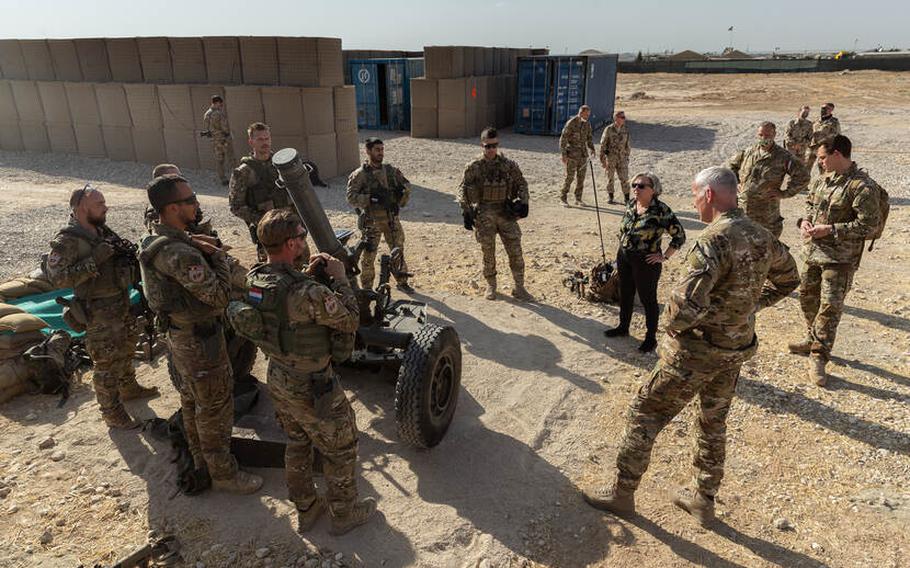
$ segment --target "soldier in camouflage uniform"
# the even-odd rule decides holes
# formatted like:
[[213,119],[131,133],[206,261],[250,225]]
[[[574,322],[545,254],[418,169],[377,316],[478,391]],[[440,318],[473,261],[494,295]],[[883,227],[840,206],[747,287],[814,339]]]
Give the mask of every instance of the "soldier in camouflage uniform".
[[211,99],[211,106],[205,113],[203,117],[203,130],[200,136],[212,138],[212,149],[218,177],[222,185],[228,185],[227,172],[234,168],[234,157],[231,142],[230,126],[222,97],[214,94]]
[[606,171],[608,179],[607,191],[608,195],[608,203],[614,204],[614,175],[618,176],[620,187],[624,196],[624,203],[628,202],[630,197],[630,190],[628,176],[628,171],[630,151],[630,138],[628,130],[625,124],[626,117],[623,111],[617,111],[614,116],[614,122],[607,126],[603,131],[600,142],[599,160]]
[[[818,150],[822,145],[833,140],[833,138],[841,133],[840,125],[838,119],[832,114],[835,107],[834,103],[829,102],[821,107],[819,120],[813,123],[811,138],[807,158],[807,167],[812,173],[812,168],[815,162]],[[822,173],[822,168],[819,164],[818,172]]]
[[521,230],[517,219],[527,217],[529,198],[528,186],[517,164],[513,161],[498,153],[499,143],[497,129],[488,126],[481,134],[482,155],[466,166],[459,188],[459,203],[462,209],[465,229],[474,231],[475,238],[480,243],[483,256],[483,274],[487,283],[486,298],[494,301],[497,296],[497,276],[495,252],[495,239],[498,234],[507,254],[514,282],[512,297],[523,300],[534,300],[524,287],[524,272],[525,266],[521,244]]
[[107,208],[102,192],[87,185],[72,193],[70,198],[71,216],[68,225],[59,231],[51,243],[46,262],[46,272],[53,285],[59,288],[71,287],[74,291],[73,303],[67,312],[67,319],[86,332],[86,349],[94,362],[93,384],[104,422],[111,428],[130,429],[139,426],[124,409],[121,401],[152,396],[158,393],[157,388],[146,388],[137,383],[132,361],[138,338],[136,319],[130,312],[129,288],[138,281],[135,253],[127,251],[121,238],[105,224]]
[[812,123],[808,118],[810,111],[810,106],[803,106],[800,111],[797,117],[788,122],[785,132],[785,147],[805,165],[807,158],[807,152],[812,136]]
[[[770,231],[778,239],[783,231],[783,220],[780,209],[780,199],[792,197],[807,187],[810,180],[809,172],[798,158],[785,149],[775,144],[776,126],[770,122],[763,122],[758,129],[758,142],[750,148],[739,152],[729,160],[728,166],[739,178],[740,205],[747,216]],[[790,176],[785,190],[781,189],[785,176]]]
[[186,226],[195,219],[198,200],[186,180],[178,175],[167,175],[154,179],[148,186],[149,201],[159,214],[160,223],[153,225],[153,234],[143,240],[139,253],[143,285],[149,305],[156,314],[159,327],[165,329],[167,345],[183,387],[179,391],[187,443],[197,469],[207,469],[214,489],[236,493],[253,493],[262,486],[262,478],[238,469],[236,460],[230,452],[230,439],[233,423],[232,378],[221,321],[224,310],[235,291],[244,288],[246,271],[232,258],[216,246],[210,237],[186,233]]
[[617,513],[631,513],[635,510],[634,494],[649,463],[653,443],[660,432],[697,394],[699,398],[696,447],[693,463],[697,470],[694,498],[678,497],[673,502],[705,525],[714,518],[714,499],[724,474],[726,420],[742,364],[754,355],[758,347],[754,327],[756,311],[776,303],[796,288],[799,282],[797,267],[787,248],[762,227],[745,216],[737,206],[735,174],[726,168],[713,167],[700,172],[693,183],[694,204],[702,221],[709,223],[687,254],[688,274],[669,296],[665,322],[667,333],[659,349],[659,361],[631,404],[628,423],[617,456],[617,474],[613,485],[585,491],[584,498],[594,507]]
[[414,292],[408,281],[408,269],[403,257],[405,237],[399,217],[399,210],[408,203],[411,191],[411,185],[398,168],[384,163],[384,146],[382,140],[372,137],[365,140],[365,149],[368,159],[358,169],[351,173],[348,179],[346,197],[348,203],[356,209],[359,217],[358,222],[366,248],[362,253],[361,264],[361,284],[363,288],[372,289],[375,275],[375,261],[380,240],[383,236],[390,249],[398,248],[402,256],[400,268],[393,273],[400,289],[407,292]]
[[[268,262],[254,267],[247,276],[248,292],[245,301],[232,303],[227,312],[237,331],[253,340],[269,356],[268,385],[279,421],[289,438],[285,458],[289,497],[298,510],[298,531],[302,533],[311,528],[323,511],[327,500],[332,523],[331,534],[342,534],[366,522],[376,509],[376,502],[370,498],[359,500],[355,477],[358,437],[354,412],[332,366],[350,358],[354,344],[354,334],[359,324],[358,302],[341,262],[324,253],[307,258],[306,232],[298,216],[284,209],[267,212],[258,226],[258,236],[268,252]],[[313,480],[314,446],[323,458],[323,472],[326,484],[326,500],[318,496]],[[300,271],[308,259],[309,264],[304,273]]]
[[243,220],[249,229],[252,242],[257,245],[257,250],[260,261],[265,259],[265,251],[258,243],[255,226],[267,211],[277,208],[289,208],[291,204],[287,191],[277,186],[278,172],[272,162],[270,127],[263,123],[257,122],[250,125],[248,129],[249,144],[252,150],[251,155],[242,158],[240,166],[233,171],[230,182],[228,199],[231,212]]
[[575,194],[575,205],[584,205],[582,198],[589,153],[594,154],[593,134],[589,119],[591,111],[589,105],[582,105],[577,114],[566,123],[562,131],[560,139],[560,146],[561,158],[566,168],[566,176],[560,199],[563,204],[567,204],[567,195],[574,179],[576,181]]
[[800,293],[800,304],[807,323],[807,336],[802,341],[788,345],[791,353],[810,354],[808,370],[810,380],[823,387],[827,379],[825,368],[831,353],[846,297],[861,259],[865,239],[883,222],[881,218],[879,186],[851,160],[852,144],[846,136],[838,135],[819,148],[817,158],[827,174],[816,178],[810,187],[805,214],[797,223],[803,237]]

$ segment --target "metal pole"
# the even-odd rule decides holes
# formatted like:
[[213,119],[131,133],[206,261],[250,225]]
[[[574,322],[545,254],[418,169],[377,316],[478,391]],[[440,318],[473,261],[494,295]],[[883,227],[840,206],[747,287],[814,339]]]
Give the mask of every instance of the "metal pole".
[[605,246],[603,237],[598,198],[596,187],[595,174],[593,163],[589,157],[589,164],[591,171],[591,175],[596,213],[599,237],[601,246],[603,263],[606,264]]

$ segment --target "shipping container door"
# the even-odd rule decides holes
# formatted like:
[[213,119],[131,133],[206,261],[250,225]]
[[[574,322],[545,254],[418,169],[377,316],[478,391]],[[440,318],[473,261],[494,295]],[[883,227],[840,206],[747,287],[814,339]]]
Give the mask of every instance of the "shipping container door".
[[548,113],[549,85],[548,60],[543,58],[525,58],[518,61],[518,76],[516,113],[515,120],[515,131],[532,134],[548,133]]
[[585,103],[591,107],[591,114],[590,121],[593,129],[595,130],[611,122],[614,109],[616,85],[617,56],[607,56],[605,57],[592,57],[588,58],[585,86]]
[[383,97],[380,90],[380,82],[385,83],[384,76],[381,82],[377,63],[366,61],[352,61],[350,64],[352,80],[354,84],[356,92],[357,115],[358,129],[376,129],[381,128],[380,113],[380,102]]
[[553,99],[551,122],[551,132],[559,133],[567,121],[577,113],[579,107],[584,104],[585,62],[583,58],[577,57],[564,57],[553,60],[554,65],[553,74]]
[[405,60],[391,60],[386,64],[388,117],[384,124],[385,128],[392,130],[410,130],[410,106],[405,99],[405,92],[409,83],[407,71],[407,64]]

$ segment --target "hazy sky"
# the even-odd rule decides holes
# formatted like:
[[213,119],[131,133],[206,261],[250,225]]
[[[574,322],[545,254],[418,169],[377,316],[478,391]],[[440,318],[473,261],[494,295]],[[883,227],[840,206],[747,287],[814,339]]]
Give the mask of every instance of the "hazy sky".
[[402,0],[266,1],[130,0],[0,0],[0,38],[243,35],[332,36],[342,38],[344,49],[420,49],[425,45],[549,46],[552,53],[576,52],[588,48],[617,52],[680,50],[717,51],[730,44],[729,26],[734,26],[731,43],[740,50],[770,51],[777,47],[784,51],[825,50],[884,47],[910,47],[910,0],[823,0],[819,2],[770,0],[748,3],[741,0],[635,1],[553,0],[463,0],[408,2]]

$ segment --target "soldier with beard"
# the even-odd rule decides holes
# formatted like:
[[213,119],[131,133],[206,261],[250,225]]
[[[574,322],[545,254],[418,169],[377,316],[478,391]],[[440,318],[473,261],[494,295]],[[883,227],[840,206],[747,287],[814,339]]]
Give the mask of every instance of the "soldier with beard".
[[130,312],[129,289],[139,279],[135,267],[135,257],[118,246],[123,240],[106,225],[107,206],[102,193],[88,184],[73,192],[70,197],[71,217],[68,225],[59,231],[51,243],[46,263],[46,271],[51,282],[58,288],[73,287],[75,297],[67,314],[78,328],[84,327],[86,334],[86,347],[94,363],[93,384],[102,415],[107,425],[112,428],[129,429],[139,426],[125,411],[121,401],[139,398],[146,398],[157,394],[157,388],[146,388],[137,383],[132,361],[138,337],[136,319]]

